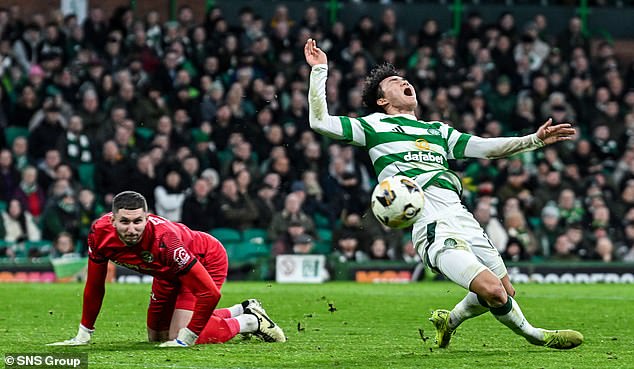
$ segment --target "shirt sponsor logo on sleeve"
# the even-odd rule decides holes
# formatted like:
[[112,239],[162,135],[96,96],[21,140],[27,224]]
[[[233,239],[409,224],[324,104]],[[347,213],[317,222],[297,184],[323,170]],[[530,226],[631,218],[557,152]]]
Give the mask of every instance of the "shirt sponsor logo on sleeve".
[[190,254],[186,251],[184,247],[178,247],[174,252],[174,260],[177,264],[178,266],[183,267],[187,265],[191,258]]

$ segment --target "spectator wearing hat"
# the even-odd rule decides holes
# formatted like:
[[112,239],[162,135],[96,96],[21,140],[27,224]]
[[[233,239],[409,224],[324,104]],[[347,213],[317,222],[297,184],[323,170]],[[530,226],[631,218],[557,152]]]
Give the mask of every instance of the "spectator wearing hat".
[[306,232],[305,224],[298,220],[293,220],[288,224],[288,228],[275,240],[273,240],[273,244],[271,253],[273,257],[274,256],[282,254],[289,254],[293,253],[294,241],[300,236],[305,235],[311,237]]
[[526,251],[523,243],[519,239],[514,237],[510,237],[507,242],[504,252],[502,252],[501,257],[506,261],[513,262],[530,261],[530,255]]
[[294,253],[292,254],[303,255],[311,254],[313,250],[314,246],[314,240],[310,235],[306,234],[301,234],[297,236],[293,239],[292,251]]

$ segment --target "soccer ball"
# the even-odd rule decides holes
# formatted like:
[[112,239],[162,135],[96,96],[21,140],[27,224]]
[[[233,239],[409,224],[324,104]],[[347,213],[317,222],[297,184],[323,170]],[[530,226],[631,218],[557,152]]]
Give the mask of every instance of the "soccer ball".
[[411,226],[418,218],[422,213],[424,202],[424,197],[423,192],[419,185],[413,180],[405,176],[399,175],[386,178],[376,185],[373,191],[371,199],[371,209],[377,219],[383,224],[390,227],[399,229]]

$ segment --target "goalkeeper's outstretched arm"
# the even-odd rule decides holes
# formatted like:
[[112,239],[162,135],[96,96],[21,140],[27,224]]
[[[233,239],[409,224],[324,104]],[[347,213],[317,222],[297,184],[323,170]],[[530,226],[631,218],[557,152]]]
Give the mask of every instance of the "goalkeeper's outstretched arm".
[[64,341],[48,344],[52,346],[70,346],[85,345],[90,343],[94,329],[94,324],[100,311],[105,293],[105,281],[107,273],[107,262],[98,263],[89,259],[88,264],[88,270],[86,284],[84,289],[82,311],[82,316],[77,335],[70,339]]

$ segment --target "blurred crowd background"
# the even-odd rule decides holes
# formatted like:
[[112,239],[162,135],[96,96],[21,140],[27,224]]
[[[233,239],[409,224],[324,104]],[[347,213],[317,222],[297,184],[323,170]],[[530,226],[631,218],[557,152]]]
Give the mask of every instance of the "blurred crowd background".
[[0,256],[6,258],[40,258],[86,252],[85,240],[92,221],[109,210],[113,195],[125,189],[143,193],[154,213],[212,234],[230,246],[230,257],[292,253],[324,253],[339,261],[392,260],[419,263],[408,233],[382,227],[369,212],[369,193],[377,181],[366,153],[348,145],[332,141],[309,130],[306,94],[310,70],[303,57],[303,45],[310,36],[327,52],[331,66],[326,90],[331,115],[362,116],[361,85],[369,70],[378,63],[391,62],[416,86],[421,120],[446,122],[462,132],[488,137],[529,134],[550,117],[556,122],[572,122],[579,130],[575,140],[504,160],[467,160],[451,163],[464,180],[464,201],[507,261],[569,260],[634,261],[634,62],[618,58],[612,41],[589,38],[579,16],[568,18],[563,32],[550,32],[548,16],[541,14],[519,25],[511,9],[490,20],[474,10],[466,13],[459,34],[442,28],[432,16],[420,16],[419,28],[403,29],[395,11],[386,4],[380,16],[360,14],[356,23],[328,22],[325,8],[306,4],[303,14],[291,15],[285,5],[277,3],[272,17],[264,17],[251,7],[243,7],[237,17],[225,18],[222,7],[211,7],[200,23],[190,6],[178,7],[174,20],[161,19],[159,12],[135,13],[129,7],[119,7],[110,15],[93,3],[84,22],[60,12],[25,14],[17,4],[0,10],[0,237]]

